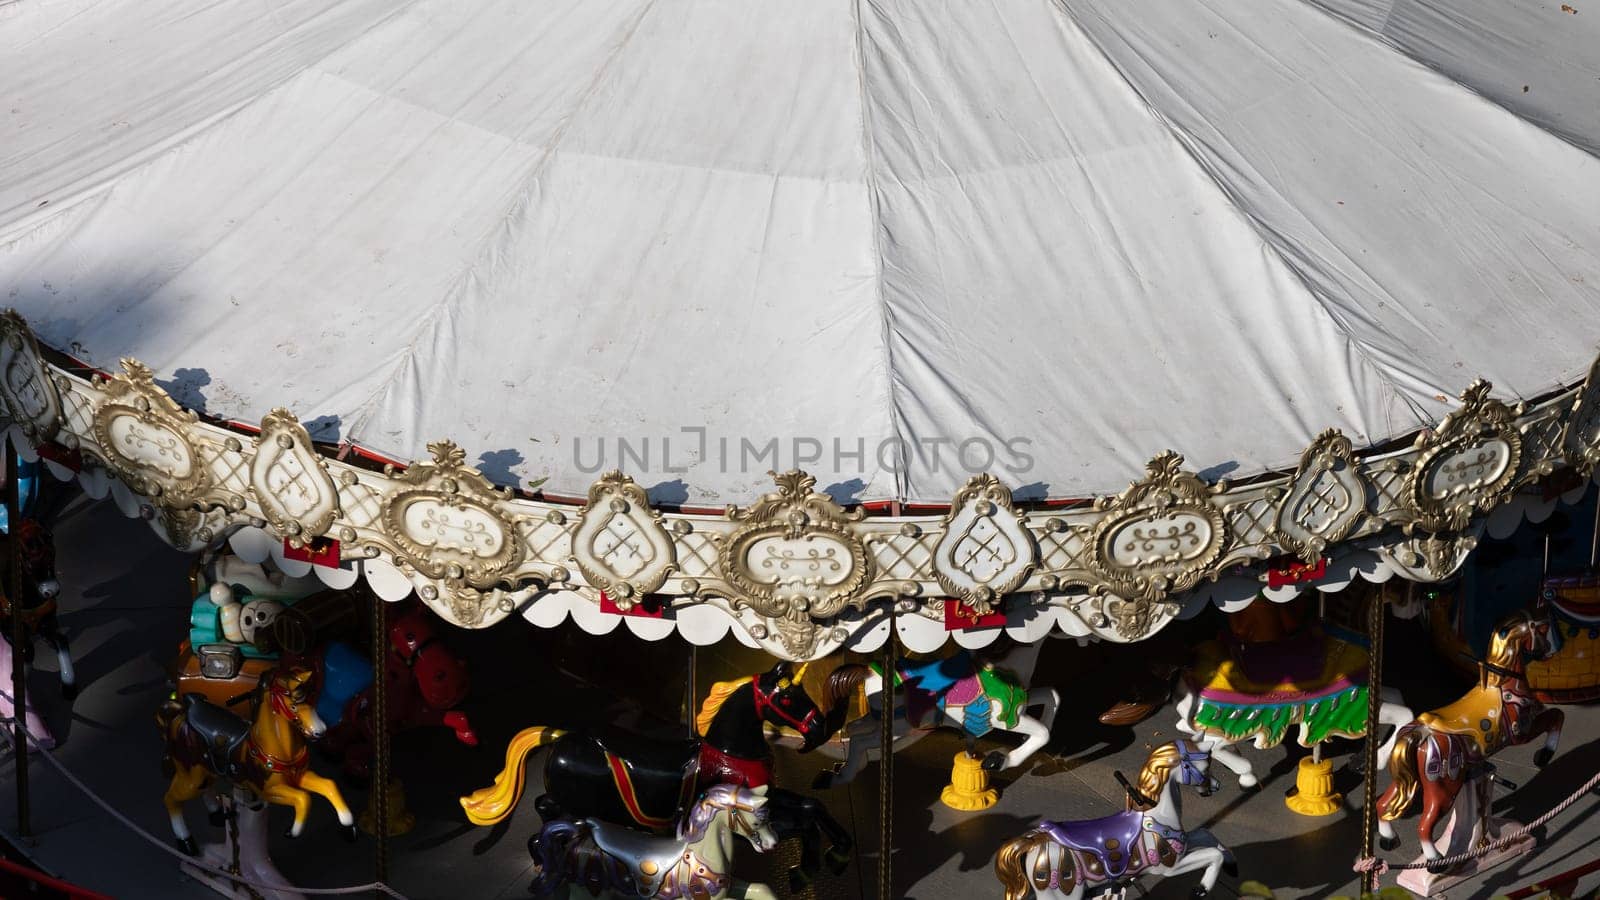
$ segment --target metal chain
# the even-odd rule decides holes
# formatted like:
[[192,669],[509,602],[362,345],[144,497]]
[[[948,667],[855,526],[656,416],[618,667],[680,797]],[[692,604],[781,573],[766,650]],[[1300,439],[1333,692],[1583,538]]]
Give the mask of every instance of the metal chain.
[[[1366,766],[1362,815],[1363,857],[1369,857],[1373,854],[1376,828],[1377,780],[1379,761],[1377,732],[1379,719],[1385,613],[1388,587],[1385,583],[1368,602],[1368,705],[1364,749]],[[1362,893],[1371,893],[1376,887],[1376,873],[1367,871],[1362,873]],[[1414,589],[1414,583],[1408,582],[1408,591]]]
[[376,841],[374,856],[374,880],[381,884],[387,880],[389,859],[389,725],[387,713],[387,665],[386,602],[370,589],[368,595],[371,608],[372,648],[374,675],[372,712],[373,762],[370,776],[374,836]]

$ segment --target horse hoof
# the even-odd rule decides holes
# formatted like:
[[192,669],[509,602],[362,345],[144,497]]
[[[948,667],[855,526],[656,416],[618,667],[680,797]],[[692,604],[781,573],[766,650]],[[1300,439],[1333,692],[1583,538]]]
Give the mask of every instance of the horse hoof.
[[803,870],[798,867],[794,867],[789,870],[788,874],[789,892],[795,895],[803,894],[810,885],[810,880],[806,875]]
[[354,824],[341,826],[341,833],[344,839],[348,843],[355,843],[357,840],[357,830]]
[[1428,873],[1436,875],[1446,873],[1451,867],[1443,863],[1442,859],[1428,861],[1425,868]]
[[1203,887],[1198,887],[1198,886],[1192,889],[1189,896],[1195,900],[1201,900],[1209,896],[1209,892]]
[[1536,767],[1541,768],[1545,767],[1553,758],[1554,751],[1548,747],[1542,747],[1536,753],[1534,757],[1534,763]]
[[220,828],[226,824],[226,814],[221,808],[214,810],[208,812],[208,819],[211,825]]
[[1239,874],[1237,860],[1230,858],[1223,863],[1222,870],[1224,873],[1231,877],[1237,878]]
[[191,857],[199,857],[199,850],[194,838],[190,837],[181,839],[176,842],[179,849],[185,854]]
[[1397,848],[1400,844],[1398,837],[1385,837],[1380,835],[1378,841],[1379,847],[1385,851],[1391,851]]
[[845,872],[849,863],[849,854],[836,848],[831,848],[824,853],[823,862],[825,868],[831,875],[838,876]]
[[812,785],[812,790],[826,790],[832,787],[834,779],[834,773],[829,771],[824,771],[818,773],[813,780]]
[[982,764],[982,769],[988,772],[993,773],[1001,771],[1005,767],[1006,755],[999,751],[994,751],[986,755]]
[[79,688],[74,684],[68,684],[64,683],[62,686],[62,698],[69,703],[75,700],[79,694]]

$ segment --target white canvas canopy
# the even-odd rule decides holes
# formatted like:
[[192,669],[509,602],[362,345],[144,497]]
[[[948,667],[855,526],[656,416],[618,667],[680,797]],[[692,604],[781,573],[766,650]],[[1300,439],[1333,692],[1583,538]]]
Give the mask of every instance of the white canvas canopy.
[[424,457],[427,441],[451,436],[498,482],[547,475],[553,495],[582,495],[599,463],[627,468],[661,501],[695,504],[743,503],[771,484],[764,471],[799,463],[852,499],[946,502],[972,471],[994,470],[1026,496],[1080,497],[1116,491],[1155,450],[1177,448],[1202,473],[1240,475],[1289,467],[1320,430],[1337,425],[1361,448],[1433,423],[1474,375],[1492,379],[1499,394],[1529,398],[1581,379],[1600,329],[1600,11],[1518,0],[1146,0],[903,0],[766,3],[672,0],[18,0],[0,5],[0,284],[43,341],[104,369],[135,356],[184,404],[248,423],[288,406],[321,438],[346,440],[399,461]]

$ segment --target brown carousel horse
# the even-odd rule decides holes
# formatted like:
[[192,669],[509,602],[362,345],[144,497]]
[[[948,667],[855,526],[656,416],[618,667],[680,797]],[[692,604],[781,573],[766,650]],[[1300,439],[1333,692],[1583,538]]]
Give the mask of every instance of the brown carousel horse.
[[1424,809],[1417,829],[1425,859],[1432,861],[1442,857],[1433,840],[1434,827],[1452,807],[1461,788],[1484,761],[1506,746],[1524,744],[1543,734],[1546,741],[1533,760],[1541,768],[1554,756],[1564,718],[1560,709],[1547,708],[1534,697],[1524,675],[1529,661],[1548,657],[1554,649],[1548,621],[1538,621],[1522,610],[1505,620],[1491,638],[1485,661],[1480,664],[1479,684],[1452,704],[1423,714],[1400,730],[1388,761],[1393,782],[1380,800],[1380,845],[1388,851],[1399,844],[1392,823],[1406,813],[1420,790]]
[[355,840],[354,817],[336,783],[310,770],[307,740],[320,737],[326,728],[314,709],[314,671],[306,666],[286,664],[273,669],[263,677],[264,698],[256,705],[253,724],[196,694],[185,694],[164,704],[156,719],[166,741],[166,760],[175,770],[164,799],[178,847],[192,856],[199,853],[183,815],[183,804],[199,796],[215,778],[222,777],[248,788],[268,802],[292,807],[295,815],[287,836],[298,837],[303,829],[313,793],[324,796],[334,808],[348,840]]

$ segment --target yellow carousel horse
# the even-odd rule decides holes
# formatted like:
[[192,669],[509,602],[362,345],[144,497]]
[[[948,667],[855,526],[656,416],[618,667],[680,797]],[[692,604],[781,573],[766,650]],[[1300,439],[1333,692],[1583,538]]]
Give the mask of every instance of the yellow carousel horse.
[[347,840],[355,840],[354,818],[336,783],[310,770],[307,740],[322,736],[326,726],[316,714],[312,670],[298,665],[277,667],[264,677],[265,697],[257,704],[253,724],[196,694],[186,694],[165,703],[156,718],[166,740],[166,761],[175,769],[164,799],[178,847],[192,856],[199,852],[183,816],[183,804],[201,795],[216,777],[222,777],[248,788],[268,802],[291,807],[295,814],[287,836],[301,835],[314,793],[325,797],[336,812]]

